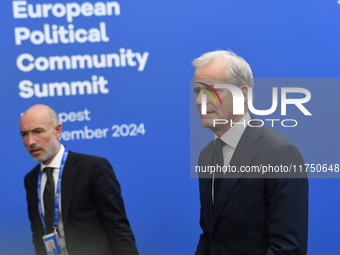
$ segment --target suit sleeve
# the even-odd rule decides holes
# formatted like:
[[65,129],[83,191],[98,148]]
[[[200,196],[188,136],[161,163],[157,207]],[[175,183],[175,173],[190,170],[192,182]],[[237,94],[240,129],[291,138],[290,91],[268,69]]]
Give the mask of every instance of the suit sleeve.
[[[306,255],[307,251],[308,217],[308,181],[306,173],[298,173],[289,176],[293,178],[270,178],[266,179],[266,186],[268,210],[268,235],[270,244],[265,255]],[[276,148],[271,157],[271,166],[294,166],[305,165],[300,153],[294,145],[281,145]]]
[[[35,250],[37,255],[46,255],[46,250],[43,243],[42,238],[42,233],[39,234],[38,228],[38,224],[41,224],[37,222],[36,222],[32,212],[30,200],[29,196],[29,192],[32,192],[33,190],[30,190],[29,186],[33,186],[29,184],[28,175],[26,175],[24,181],[25,188],[26,190],[26,194],[28,209],[28,216],[31,224],[32,236],[32,240],[34,244]],[[34,183],[36,183],[37,182],[32,182],[31,184]],[[36,189],[34,189],[35,193],[36,191]]]
[[126,214],[120,187],[112,168],[109,162],[105,159],[99,159],[96,163],[93,173],[92,180],[92,186],[95,202],[102,220],[105,226],[115,252],[114,254],[125,255],[138,255],[134,237],[128,220]]
[[[201,204],[200,217],[200,226],[203,232],[202,233],[199,238],[199,243],[198,243],[195,255],[209,255],[210,251],[210,242],[207,225],[208,217],[206,214],[207,212],[203,207],[204,202],[203,201],[205,198],[206,200],[210,193],[211,196],[211,186],[207,183],[211,183],[211,177],[209,173],[207,175],[204,173],[200,173],[199,183],[200,199]],[[208,145],[208,146],[204,148],[200,154],[199,158],[198,165],[207,165],[210,159],[209,156],[209,150],[211,153],[211,144]]]
[[202,229],[203,233],[201,234],[199,238],[199,242],[197,247],[195,255],[209,255],[209,237],[206,228],[206,224],[204,218],[203,216],[202,218],[202,210],[201,208],[200,221],[200,225]]

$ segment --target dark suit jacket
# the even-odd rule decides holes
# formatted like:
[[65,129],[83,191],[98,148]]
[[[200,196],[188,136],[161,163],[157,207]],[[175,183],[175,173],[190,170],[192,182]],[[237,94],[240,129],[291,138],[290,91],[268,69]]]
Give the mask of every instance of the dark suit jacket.
[[[199,178],[201,210],[200,224],[203,231],[195,255],[301,255],[305,255],[307,251],[308,213],[308,181],[305,173],[291,175],[298,178],[254,178],[250,173],[235,173],[232,178],[223,178],[213,209],[211,196],[212,178]],[[265,165],[278,166],[283,165],[287,166],[294,165],[298,166],[305,164],[297,148],[284,136],[266,127],[247,127],[242,136],[232,157],[230,164],[238,169],[242,166],[256,166]],[[199,166],[212,165],[214,143],[210,142],[202,151],[199,158]],[[280,177],[274,175],[265,177]]]
[[[138,254],[135,243],[134,237],[127,218],[121,193],[120,186],[113,171],[112,167],[106,159],[92,156],[69,152],[63,172],[61,188],[61,205],[66,244],[69,255],[134,255]],[[44,234],[38,208],[37,186],[38,174],[40,170],[40,164],[25,176],[25,186],[27,194],[28,210],[29,217],[33,234],[33,242],[38,255],[46,255],[46,250],[43,243],[42,238]]]

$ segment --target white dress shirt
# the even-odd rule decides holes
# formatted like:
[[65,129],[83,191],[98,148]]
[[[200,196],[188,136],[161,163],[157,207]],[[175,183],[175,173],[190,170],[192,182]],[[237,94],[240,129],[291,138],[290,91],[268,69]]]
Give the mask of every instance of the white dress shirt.
[[[224,166],[228,166],[239,141],[248,124],[248,122],[251,118],[248,112],[247,112],[236,125],[236,122],[231,128],[220,137],[221,140],[227,144],[223,147],[224,165]],[[218,138],[215,134],[215,140]]]

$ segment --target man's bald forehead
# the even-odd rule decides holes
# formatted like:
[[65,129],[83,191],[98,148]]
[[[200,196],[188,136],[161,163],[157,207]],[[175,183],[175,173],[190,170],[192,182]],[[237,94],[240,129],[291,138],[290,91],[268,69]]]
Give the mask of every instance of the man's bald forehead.
[[36,104],[38,105],[35,105],[26,110],[21,119],[25,119],[25,117],[30,118],[37,116],[43,116],[47,118],[48,118],[52,125],[55,125],[59,123],[58,117],[55,111],[50,107],[46,105],[40,104]]

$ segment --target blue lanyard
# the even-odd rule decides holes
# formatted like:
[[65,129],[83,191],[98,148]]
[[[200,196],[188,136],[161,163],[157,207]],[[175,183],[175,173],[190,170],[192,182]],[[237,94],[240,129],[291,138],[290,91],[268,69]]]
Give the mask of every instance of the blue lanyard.
[[[61,188],[61,181],[65,163],[68,155],[68,149],[65,148],[64,154],[63,155],[59,173],[56,194],[55,198],[54,211],[54,226],[58,226],[59,210],[59,204]],[[38,177],[38,204],[40,217],[41,219],[45,234],[47,234],[46,229],[45,218],[42,211],[41,196],[41,185],[42,173],[42,169],[40,169]]]

